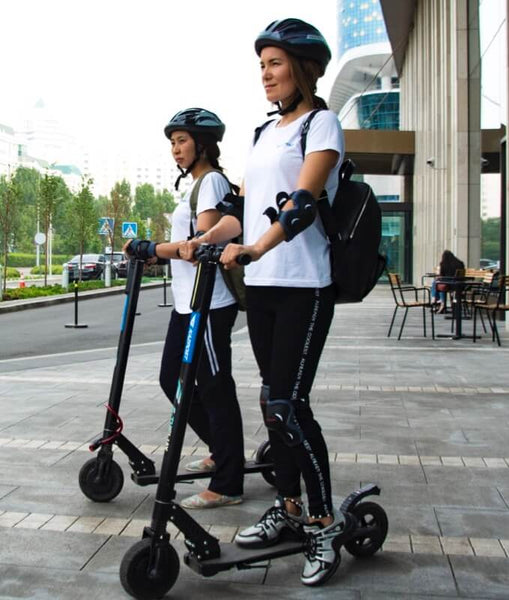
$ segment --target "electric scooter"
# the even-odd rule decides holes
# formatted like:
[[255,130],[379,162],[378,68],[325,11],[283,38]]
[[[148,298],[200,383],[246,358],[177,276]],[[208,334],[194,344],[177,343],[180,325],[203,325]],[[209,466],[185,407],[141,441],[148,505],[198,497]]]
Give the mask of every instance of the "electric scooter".
[[[120,492],[124,483],[124,476],[121,467],[113,458],[113,444],[127,456],[132,469],[131,478],[134,483],[141,486],[157,484],[159,478],[154,461],[148,457],[123,434],[123,421],[119,415],[119,411],[139,295],[144,266],[144,261],[132,257],[129,264],[116,361],[112,378],[103,433],[101,437],[92,442],[88,448],[93,452],[98,450],[97,456],[84,463],[79,473],[79,486],[84,495],[95,502],[107,502],[115,498]],[[254,460],[246,461],[244,468],[245,474],[260,473],[269,485],[274,485],[275,480],[269,442],[265,441],[258,448]],[[176,473],[175,482],[209,478],[211,475],[210,471]]]
[[[314,540],[305,534],[284,530],[285,537],[277,545],[267,548],[251,549],[222,543],[208,532],[174,501],[176,494],[177,471],[194,389],[194,380],[201,351],[217,265],[222,249],[211,245],[202,245],[195,254],[198,264],[185,351],[180,372],[177,396],[172,412],[167,445],[163,456],[150,527],[144,527],[142,539],[131,547],[124,556],[120,568],[120,579],[125,591],[135,598],[141,600],[161,598],[172,588],[178,577],[180,567],[178,554],[171,544],[167,527],[168,521],[183,534],[188,552],[184,557],[185,564],[198,573],[207,577],[232,568],[243,569],[253,568],[254,563],[283,557],[303,552]],[[375,484],[368,484],[348,496],[341,505],[345,526],[332,545],[338,553],[343,545],[353,556],[371,556],[381,547],[387,535],[388,521],[384,508],[373,502],[361,502],[367,495],[380,495],[380,489]],[[251,258],[246,255],[239,257],[239,261],[246,265]]]

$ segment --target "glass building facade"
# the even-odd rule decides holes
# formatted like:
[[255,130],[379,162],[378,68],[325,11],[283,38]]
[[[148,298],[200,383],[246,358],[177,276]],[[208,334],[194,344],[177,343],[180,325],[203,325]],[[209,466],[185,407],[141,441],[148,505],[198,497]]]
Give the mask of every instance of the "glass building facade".
[[399,130],[399,90],[386,92],[382,91],[375,93],[361,95],[358,99],[358,116],[361,128],[366,129],[388,129]]
[[338,29],[339,35],[338,44],[339,56],[342,56],[349,49],[368,44],[388,42],[388,38],[383,17],[381,8],[378,0],[338,0]]

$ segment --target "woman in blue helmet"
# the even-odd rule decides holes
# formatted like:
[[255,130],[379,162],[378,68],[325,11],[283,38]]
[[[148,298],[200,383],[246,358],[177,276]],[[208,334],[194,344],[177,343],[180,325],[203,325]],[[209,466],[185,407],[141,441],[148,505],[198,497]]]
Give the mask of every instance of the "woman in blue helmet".
[[[335,295],[331,279],[328,242],[316,210],[316,202],[334,198],[344,151],[343,135],[337,117],[316,94],[316,82],[323,74],[331,56],[327,43],[316,27],[297,19],[272,22],[256,39],[255,49],[260,58],[262,81],[267,99],[276,105],[278,116],[263,127],[250,152],[241,193],[245,196],[243,213],[229,214],[203,236],[202,241],[212,243],[233,238],[243,231],[244,245],[228,244],[221,259],[226,268],[235,268],[235,259],[241,254],[249,254],[253,261],[244,269],[247,292],[247,317],[251,341],[262,379],[261,407],[268,430],[275,467],[278,495],[274,504],[256,524],[240,532],[235,541],[244,547],[261,547],[277,544],[284,529],[303,529],[317,540],[307,553],[301,579],[305,585],[318,585],[329,579],[336,570],[340,559],[331,542],[341,532],[343,521],[340,513],[333,508],[327,445],[310,406],[309,395],[334,312]],[[304,157],[301,145],[301,129],[308,116],[314,109],[320,109],[310,123]],[[302,475],[307,492],[308,514],[303,509],[300,483]],[[184,253],[188,259],[196,243],[189,242]],[[265,216],[267,208],[272,217],[270,222]]]
[[[181,111],[172,117],[164,131],[171,144],[172,154],[181,173],[176,183],[177,190],[181,178],[191,175],[193,184],[180,201],[173,214],[170,242],[156,244],[137,240],[126,246],[126,250],[143,258],[154,257],[171,260],[172,278],[172,290],[175,307],[171,315],[160,367],[160,385],[172,403],[175,397],[191,310],[190,305],[196,271],[191,263],[180,259],[180,250],[192,231],[193,235],[205,232],[218,222],[221,216],[216,206],[230,190],[230,186],[218,162],[220,153],[218,145],[224,134],[225,126],[214,113],[201,108],[190,108]],[[210,508],[241,503],[243,494],[244,456],[242,421],[232,373],[231,354],[231,333],[238,311],[238,306],[218,270],[216,278],[201,360],[198,368],[197,383],[189,420],[191,427],[208,446],[212,456],[187,464],[189,471],[211,471],[211,477],[208,489],[180,501],[185,508]],[[197,179],[201,177],[196,206],[190,207],[191,194]]]

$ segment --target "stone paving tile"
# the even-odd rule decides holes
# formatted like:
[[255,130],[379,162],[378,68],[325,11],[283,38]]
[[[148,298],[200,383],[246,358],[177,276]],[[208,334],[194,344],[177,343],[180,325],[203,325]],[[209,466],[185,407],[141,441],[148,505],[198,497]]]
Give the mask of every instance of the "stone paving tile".
[[509,569],[506,568],[507,560],[495,557],[477,557],[451,556],[449,558],[451,566],[457,585],[458,593],[461,598],[467,598],[475,600],[481,599],[500,600],[507,600],[509,587]]
[[13,526],[17,528],[30,529],[39,529],[49,521],[54,515],[49,514],[35,513],[31,513]]
[[454,537],[443,537],[443,536],[439,538],[443,549],[444,554],[451,555],[459,555],[468,556],[474,554],[472,546],[468,538]]
[[79,518],[78,516],[62,515],[55,515],[45,524],[40,529],[51,531],[65,531]]
[[474,552],[476,556],[499,557],[504,557],[506,556],[503,548],[499,541],[490,539],[482,538],[471,538],[471,542]]

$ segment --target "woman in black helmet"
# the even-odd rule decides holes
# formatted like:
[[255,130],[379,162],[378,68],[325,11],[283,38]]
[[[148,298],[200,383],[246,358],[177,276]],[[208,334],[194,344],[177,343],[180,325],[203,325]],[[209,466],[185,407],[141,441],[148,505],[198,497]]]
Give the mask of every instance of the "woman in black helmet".
[[[155,244],[134,240],[126,250],[164,259],[171,259],[172,279],[172,290],[175,308],[172,312],[161,362],[160,385],[172,403],[175,397],[191,310],[190,304],[196,270],[191,263],[180,259],[180,249],[189,236],[202,234],[219,221],[221,215],[215,206],[232,190],[218,163],[219,152],[218,143],[223,137],[225,126],[214,113],[200,108],[191,108],[178,112],[163,130],[171,142],[172,154],[181,173],[176,183],[177,189],[180,179],[190,174],[194,184],[182,198],[173,214],[170,243]],[[208,489],[183,500],[180,504],[187,508],[208,508],[237,504],[242,502],[244,457],[242,422],[231,365],[231,332],[239,309],[218,269],[216,278],[202,356],[198,369],[197,386],[189,420],[191,427],[208,446],[212,456],[188,464],[187,469],[191,471],[210,470],[211,477]],[[200,177],[200,181],[196,206],[191,207],[190,202],[193,187]]]
[[[278,495],[275,503],[255,525],[240,532],[235,541],[242,546],[262,547],[277,543],[284,529],[304,529],[317,540],[307,553],[301,580],[305,585],[317,585],[329,579],[336,570],[340,559],[331,542],[342,530],[342,515],[333,508],[327,446],[310,406],[309,394],[334,312],[335,297],[331,279],[328,242],[316,210],[316,201],[326,202],[335,196],[344,145],[342,131],[336,116],[316,94],[316,81],[324,73],[331,56],[327,42],[315,27],[295,18],[272,22],[256,39],[255,48],[260,58],[262,81],[267,99],[277,106],[278,117],[264,125],[251,150],[243,183],[244,213],[227,215],[203,237],[203,241],[214,243],[237,236],[242,228],[245,245],[228,244],[221,259],[227,268],[234,268],[238,254],[249,254],[253,261],[244,269],[247,288],[247,316],[252,345],[262,378],[261,407],[268,430],[275,466]],[[301,144],[301,130],[314,109],[320,109],[310,121],[304,157]],[[302,503],[300,481],[301,475],[305,482],[308,504],[307,517]],[[196,244],[189,241],[185,252],[188,257]],[[268,207],[272,222],[262,216]]]

